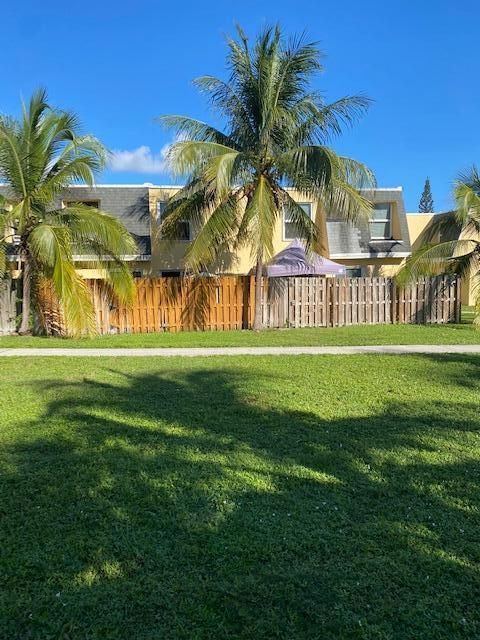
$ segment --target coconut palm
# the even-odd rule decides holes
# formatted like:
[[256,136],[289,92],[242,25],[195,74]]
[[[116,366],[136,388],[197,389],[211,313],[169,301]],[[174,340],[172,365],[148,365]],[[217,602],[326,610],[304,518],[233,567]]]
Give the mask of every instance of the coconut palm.
[[402,285],[423,276],[433,275],[442,272],[448,272],[471,278],[476,296],[476,307],[475,322],[480,324],[480,174],[474,165],[468,172],[460,174],[454,185],[454,196],[457,208],[453,211],[436,215],[432,222],[419,238],[421,246],[406,262],[405,267],[398,273],[398,281]]
[[[31,304],[38,305],[40,284],[46,282],[51,285],[61,305],[67,326],[74,333],[92,330],[94,325],[94,311],[87,286],[75,269],[74,254],[87,255],[96,266],[101,264],[114,294],[124,301],[131,299],[134,285],[131,274],[120,256],[134,252],[135,243],[125,227],[115,218],[92,207],[80,204],[61,205],[60,194],[71,184],[77,182],[93,185],[94,174],[104,166],[106,152],[97,139],[89,135],[80,135],[77,117],[71,113],[50,108],[44,89],[33,94],[28,105],[24,105],[22,118],[0,117],[0,177],[7,185],[7,194],[0,203],[0,270],[6,270],[6,253],[14,253],[14,259],[20,262],[22,274],[23,304],[22,319],[19,333],[29,333]],[[12,237],[17,240],[12,246]],[[108,261],[100,260],[108,256]]]
[[252,48],[242,30],[238,28],[238,39],[228,39],[227,64],[231,75],[226,81],[207,75],[196,80],[196,85],[209,96],[211,103],[225,123],[224,131],[192,118],[180,116],[163,116],[160,121],[177,131],[178,140],[169,149],[167,160],[171,173],[186,178],[186,185],[169,201],[160,230],[162,237],[177,237],[180,222],[188,220],[198,233],[186,251],[186,266],[195,271],[203,271],[227,249],[249,246],[255,263],[256,280],[254,329],[261,327],[261,280],[264,262],[273,254],[273,233],[279,216],[285,210],[309,249],[316,244],[318,233],[316,225],[292,197],[291,188],[321,203],[327,212],[333,211],[351,221],[369,217],[370,205],[359,192],[359,188],[373,185],[373,176],[363,164],[337,154],[327,145],[330,139],[341,132],[343,125],[350,124],[368,108],[369,99],[350,95],[328,105],[310,86],[313,75],[322,70],[320,50],[315,43],[308,43],[299,37],[286,43],[277,27],[265,29]]

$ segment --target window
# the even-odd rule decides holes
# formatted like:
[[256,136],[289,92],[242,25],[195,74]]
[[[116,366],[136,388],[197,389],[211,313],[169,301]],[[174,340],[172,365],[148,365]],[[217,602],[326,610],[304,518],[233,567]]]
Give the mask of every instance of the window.
[[372,240],[379,239],[391,239],[391,205],[388,203],[382,203],[373,205],[372,216],[370,222],[370,235]]
[[143,271],[141,270],[134,270],[132,273],[133,278],[139,278],[143,277]]
[[[284,212],[284,240],[293,240],[299,238],[299,233],[295,224],[292,218],[290,211],[286,210]],[[311,218],[312,216],[312,207],[310,203],[298,203],[305,213]]]
[[100,201],[98,200],[81,200],[77,201],[68,201],[63,204],[67,207],[79,205],[90,207],[92,207],[98,209],[100,208]]
[[353,278],[357,278],[362,277],[362,268],[360,267],[347,267],[345,271],[345,273],[346,277]]
[[168,203],[165,201],[157,201],[156,205],[157,213],[157,222],[161,222],[162,219],[166,208]]
[[[186,220],[181,220],[177,222],[177,230],[175,236],[176,239],[183,241],[191,241],[190,222]],[[160,224],[164,216],[167,205],[167,201],[157,201],[156,209],[157,217],[157,222]]]
[[170,278],[171,277],[178,277],[182,276],[181,271],[167,270],[169,271],[160,271],[159,274],[162,277]]

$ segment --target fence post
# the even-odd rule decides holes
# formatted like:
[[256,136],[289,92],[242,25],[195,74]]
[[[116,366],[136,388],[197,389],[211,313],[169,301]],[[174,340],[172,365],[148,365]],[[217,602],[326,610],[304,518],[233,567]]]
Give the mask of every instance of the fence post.
[[0,281],[0,335],[7,335],[15,332],[16,328],[17,303],[16,300],[16,281],[9,278]]
[[455,323],[459,324],[461,321],[461,277],[457,275],[455,285]]
[[329,278],[328,281],[328,322],[327,326],[334,327],[335,325],[335,278]]
[[242,328],[248,329],[253,325],[255,298],[255,276],[251,274],[245,277],[244,282],[243,309],[243,317]]
[[390,278],[390,285],[391,307],[391,323],[396,325],[397,321],[396,305],[397,291],[397,287],[396,282],[394,278]]

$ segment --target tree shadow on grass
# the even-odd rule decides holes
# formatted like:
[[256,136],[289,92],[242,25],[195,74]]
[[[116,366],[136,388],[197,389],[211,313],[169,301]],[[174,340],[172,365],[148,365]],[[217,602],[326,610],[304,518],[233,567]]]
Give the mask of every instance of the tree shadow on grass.
[[101,376],[73,385],[47,381],[38,392],[56,391],[44,416],[26,426],[24,439],[3,451],[7,465],[1,477],[2,491],[3,606],[2,638],[333,638],[473,638],[479,634],[478,520],[480,477],[478,462],[478,405],[461,402],[390,402],[381,413],[329,420],[318,411],[288,411],[266,403],[242,374],[214,366],[124,374],[120,364]]
[[456,372],[450,377],[449,382],[462,387],[480,392],[480,358],[475,356],[470,356],[464,353],[450,354],[433,354],[425,354],[425,359],[441,366],[433,369],[432,373],[441,382],[446,382],[442,374],[442,365],[459,365],[452,370]]

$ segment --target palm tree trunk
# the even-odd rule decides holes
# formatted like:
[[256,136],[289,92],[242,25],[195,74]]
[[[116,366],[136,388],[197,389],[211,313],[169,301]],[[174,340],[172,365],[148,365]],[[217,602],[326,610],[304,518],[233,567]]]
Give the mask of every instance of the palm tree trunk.
[[30,320],[31,298],[31,265],[28,253],[24,258],[22,272],[23,272],[22,285],[23,290],[22,299],[22,318],[21,325],[18,332],[21,335],[25,335],[30,333]]
[[257,261],[256,267],[255,282],[255,308],[254,315],[253,330],[259,331],[263,328],[262,315],[262,288],[263,266],[263,260],[260,256]]

